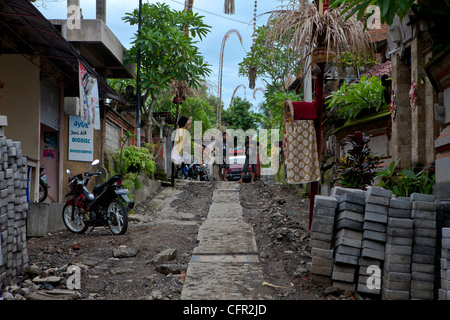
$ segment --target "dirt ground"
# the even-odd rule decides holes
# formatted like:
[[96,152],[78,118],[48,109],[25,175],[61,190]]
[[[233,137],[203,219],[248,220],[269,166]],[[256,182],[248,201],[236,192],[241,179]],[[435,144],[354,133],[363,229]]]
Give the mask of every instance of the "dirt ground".
[[[106,228],[96,228],[89,234],[77,235],[64,230],[41,238],[29,238],[27,245],[30,265],[36,265],[42,272],[41,276],[52,275],[68,275],[64,272],[71,263],[81,267],[81,286],[78,299],[121,300],[179,300],[182,290],[185,272],[193,250],[197,244],[198,225],[176,225],[141,222],[131,215],[127,233],[122,236],[115,236]],[[340,292],[325,293],[325,288],[311,283],[307,266],[311,260],[308,245],[309,238],[308,225],[309,200],[300,198],[295,188],[282,185],[257,182],[254,186],[246,182],[242,187],[240,200],[244,210],[245,220],[253,226],[266,283],[270,284],[271,295],[274,300],[319,300],[356,299],[351,294]],[[195,214],[194,221],[202,222],[207,215],[213,189],[212,184],[202,183],[191,183],[181,187],[184,192],[171,204],[179,210]],[[162,265],[154,261],[157,254],[166,249],[177,249],[176,258]],[[112,251],[119,246],[135,250],[134,256],[125,258],[115,258]],[[152,212],[144,203],[134,208],[135,214],[151,216]],[[20,279],[23,281],[37,275],[27,275]],[[64,280],[54,288],[64,288]]]

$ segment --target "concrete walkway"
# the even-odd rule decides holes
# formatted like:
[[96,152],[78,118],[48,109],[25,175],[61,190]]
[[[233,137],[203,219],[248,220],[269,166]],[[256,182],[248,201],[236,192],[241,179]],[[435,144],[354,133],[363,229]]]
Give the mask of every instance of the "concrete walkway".
[[181,300],[246,300],[263,299],[261,292],[263,276],[259,261],[256,243],[252,227],[244,221],[242,208],[240,204],[240,185],[235,182],[221,182],[216,185],[207,218],[199,228],[198,237],[198,246],[194,249],[193,254],[186,273],[186,277],[181,296]]

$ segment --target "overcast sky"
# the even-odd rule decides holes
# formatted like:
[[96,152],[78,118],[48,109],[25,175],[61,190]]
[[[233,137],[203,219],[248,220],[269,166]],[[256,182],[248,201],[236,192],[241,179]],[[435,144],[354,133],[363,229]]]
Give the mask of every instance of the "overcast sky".
[[[238,36],[232,33],[225,43],[222,77],[222,100],[227,110],[233,93],[236,87],[242,84],[246,87],[246,97],[256,108],[263,100],[263,95],[261,91],[255,91],[256,101],[253,97],[253,91],[248,88],[248,78],[238,77],[238,63],[242,61],[247,51],[249,51],[252,43],[254,4],[254,0],[235,0],[235,15],[227,15],[223,13],[224,0],[194,0],[194,12],[204,16],[204,22],[211,27],[211,31],[202,41],[197,44],[201,52],[210,66],[212,71],[209,80],[212,85],[213,94],[218,95],[218,82],[220,58],[220,51],[224,35],[231,29],[237,29],[242,37],[244,49],[240,43]],[[138,8],[139,0],[107,0],[107,13],[106,22],[108,26],[126,48],[130,48],[131,39],[137,30],[137,26],[132,27],[122,21],[125,14]],[[47,19],[62,19],[67,17],[67,6],[65,0],[47,0],[44,7],[39,0],[36,2],[40,10]],[[287,0],[258,0],[257,16],[277,8],[284,3],[287,4]],[[84,19],[95,19],[95,0],[80,0]],[[176,10],[184,10],[184,0],[170,0],[164,1],[142,0],[142,3],[151,2],[149,3],[163,2]],[[267,13],[257,19],[257,26],[265,24],[268,17]],[[244,98],[244,91],[241,87],[235,95]],[[256,88],[265,86],[262,81],[256,80]]]

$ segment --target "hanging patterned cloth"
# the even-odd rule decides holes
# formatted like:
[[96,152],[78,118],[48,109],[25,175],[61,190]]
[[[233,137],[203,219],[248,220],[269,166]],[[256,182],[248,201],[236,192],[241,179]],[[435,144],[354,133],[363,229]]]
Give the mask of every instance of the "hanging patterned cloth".
[[224,3],[224,13],[227,14],[235,14],[235,1],[233,0],[225,0]]
[[295,120],[294,108],[291,100],[289,98],[286,102],[285,112],[287,113],[286,120],[285,143],[287,144],[286,153],[286,165],[287,183],[292,184],[298,184],[312,182],[320,180],[320,167],[318,159],[317,144],[316,134],[314,124],[314,120]]

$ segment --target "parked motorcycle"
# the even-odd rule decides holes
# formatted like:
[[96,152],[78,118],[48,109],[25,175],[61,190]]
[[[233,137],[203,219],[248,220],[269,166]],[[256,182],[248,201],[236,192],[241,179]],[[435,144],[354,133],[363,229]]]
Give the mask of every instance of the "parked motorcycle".
[[[94,166],[99,163],[99,160],[94,160],[89,170],[84,175],[80,174],[69,177],[69,192],[66,197],[71,196],[63,208],[62,215],[65,226],[72,232],[77,233],[84,233],[91,225],[92,229],[97,226],[108,226],[113,234],[120,235],[126,232],[128,225],[128,212],[134,207],[134,202],[131,202],[127,195],[130,192],[122,187],[123,175],[116,175],[104,183],[94,187],[91,194],[86,187],[91,177],[100,175],[102,172],[96,172],[90,173],[90,169]],[[70,170],[66,170],[67,174],[71,175]],[[124,202],[127,204],[125,207]]]
[[44,202],[48,195],[48,188],[50,188],[47,181],[47,176],[45,172],[43,167],[41,167],[40,170],[39,190],[39,202]]
[[186,165],[183,161],[180,166],[179,164],[177,167],[176,173],[176,177],[179,179],[186,179],[191,178],[195,180],[197,180],[199,174],[195,162],[189,165]]
[[197,164],[197,168],[198,174],[200,178],[200,181],[210,181],[209,174],[209,170],[207,166],[205,164],[203,165],[202,166]]

